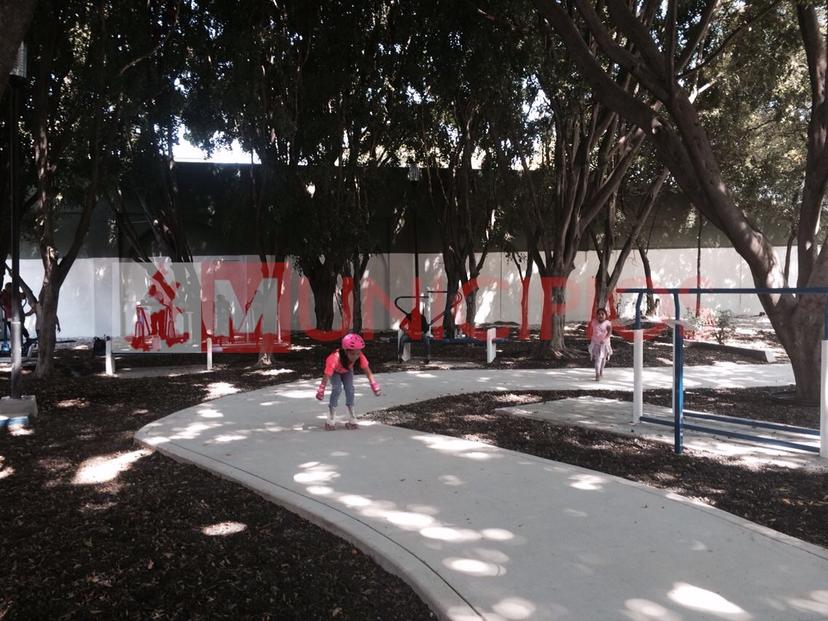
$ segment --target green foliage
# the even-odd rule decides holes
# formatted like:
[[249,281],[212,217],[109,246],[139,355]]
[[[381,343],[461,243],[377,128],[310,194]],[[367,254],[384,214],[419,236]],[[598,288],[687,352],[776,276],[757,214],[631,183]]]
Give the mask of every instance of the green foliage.
[[685,313],[690,330],[696,337],[704,338],[712,336],[718,344],[723,345],[735,332],[735,326],[733,313],[728,309],[719,309],[715,310],[707,308],[702,308],[700,313],[697,317],[692,309],[686,308]]
[[[701,116],[720,161],[727,163],[722,172],[736,203],[752,217],[770,228],[780,227],[787,230],[796,221],[804,175],[806,154],[804,142],[810,111],[809,79],[794,7],[782,2],[756,27],[742,30],[737,41],[727,47],[717,60],[698,76],[698,87],[709,86],[698,98]],[[721,42],[721,37],[738,25],[745,17],[739,10],[731,10],[723,20],[716,22],[708,49]]]
[[[245,149],[255,152],[261,161],[261,173],[253,201],[263,248],[278,249],[278,254],[297,254],[301,268],[323,256],[339,266],[356,251],[371,251],[365,232],[376,210],[378,196],[372,193],[371,169],[396,165],[397,127],[391,122],[394,110],[403,103],[403,91],[397,87],[406,49],[395,39],[395,23],[404,12],[395,4],[349,0],[276,3],[256,0],[239,12],[237,3],[224,0],[197,1],[199,16],[192,57],[181,82],[189,102],[183,117],[193,139],[208,148],[238,140]],[[297,229],[304,231],[301,237],[288,232]],[[307,190],[313,184],[313,197]]]

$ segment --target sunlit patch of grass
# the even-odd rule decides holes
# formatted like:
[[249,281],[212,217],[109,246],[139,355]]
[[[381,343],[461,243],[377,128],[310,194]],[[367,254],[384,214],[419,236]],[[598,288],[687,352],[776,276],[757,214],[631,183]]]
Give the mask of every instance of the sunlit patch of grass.
[[5,463],[5,458],[0,454],[0,480],[7,478],[15,473],[13,468]]
[[205,526],[201,530],[202,533],[208,536],[226,536],[244,531],[248,527],[244,524],[239,522],[228,521]]
[[492,402],[499,404],[525,404],[538,402],[542,399],[539,395],[533,394],[500,393],[492,395]]
[[214,382],[207,385],[207,394],[206,399],[210,400],[240,392],[241,390],[232,384],[225,382]]
[[251,375],[255,375],[268,377],[275,376],[292,373],[295,373],[295,371],[291,369],[283,368],[277,369],[258,369],[249,373]]
[[135,462],[151,453],[147,448],[134,451],[94,457],[83,462],[77,472],[72,482],[76,485],[82,485],[104,483],[114,480],[122,472],[130,468]]
[[79,409],[88,408],[90,405],[89,401],[83,398],[73,398],[71,399],[66,399],[59,401],[55,403],[55,407],[61,409]]

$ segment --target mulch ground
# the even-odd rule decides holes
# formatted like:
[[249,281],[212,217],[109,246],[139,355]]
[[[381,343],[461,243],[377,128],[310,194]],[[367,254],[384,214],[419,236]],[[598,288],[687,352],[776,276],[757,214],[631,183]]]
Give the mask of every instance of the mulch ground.
[[[251,356],[215,356],[217,370],[210,374],[141,379],[100,377],[104,362],[87,351],[60,350],[56,376],[47,383],[25,375],[23,393],[36,395],[41,413],[27,434],[15,435],[0,429],[0,518],[3,559],[0,565],[0,619],[407,619],[428,619],[434,616],[406,584],[386,572],[351,545],[241,487],[158,455],[138,453],[131,436],[142,425],[223,392],[248,390],[320,375],[322,360],[333,346],[302,342],[307,349],[275,356],[271,374],[254,366]],[[509,399],[535,400],[566,397],[570,394],[533,392],[510,395],[483,393],[416,404],[377,415],[386,421],[421,430],[469,438],[617,475],[701,499],[717,507],[822,546],[828,546],[828,476],[768,467],[755,471],[720,460],[673,454],[670,446],[609,434],[493,415],[493,409]],[[770,400],[766,390],[689,392],[688,407],[727,406],[727,412],[814,426],[819,414],[813,409]],[[584,341],[572,338],[573,357],[534,359],[531,344],[504,343],[495,365],[501,368],[588,366]],[[483,347],[435,346],[431,358],[439,368],[482,364]],[[407,365],[398,364],[392,343],[370,343],[368,355],[376,372],[423,366],[416,359]],[[205,358],[149,354],[118,361],[133,366],[203,364]],[[86,479],[97,459],[122,456],[123,471]],[[690,349],[689,364],[706,364],[718,359],[754,363],[730,354]],[[669,348],[663,343],[648,347],[647,365],[669,364]],[[631,361],[631,348],[619,342],[611,364],[622,365]],[[654,391],[647,396],[653,403],[670,402],[666,391]],[[0,391],[8,392],[8,378],[0,376]]]

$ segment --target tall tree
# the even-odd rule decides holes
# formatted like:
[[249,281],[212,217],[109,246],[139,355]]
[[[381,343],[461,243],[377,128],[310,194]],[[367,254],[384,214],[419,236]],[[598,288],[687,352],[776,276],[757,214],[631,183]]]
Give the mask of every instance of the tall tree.
[[[706,219],[723,232],[749,266],[756,287],[778,287],[784,284],[784,271],[768,239],[738,206],[723,175],[719,157],[694,102],[694,94],[684,87],[688,72],[711,71],[716,58],[734,37],[723,26],[735,22],[738,32],[764,31],[765,36],[776,36],[780,48],[791,25],[791,13],[785,4],[749,5],[712,0],[696,5],[682,5],[670,0],[657,20],[654,2],[634,7],[619,0],[607,0],[605,14],[588,0],[574,0],[577,15],[553,0],[533,0],[538,11],[562,39],[600,101],[646,132],[679,186]],[[821,25],[825,20],[825,6],[799,4],[795,8],[811,81],[811,111],[805,150],[807,155],[797,235],[798,253],[798,287],[828,285],[828,251],[824,240],[818,239],[821,208],[828,180],[828,107],[825,102],[828,57]],[[800,398],[815,402],[819,395],[819,340],[813,336],[822,332],[823,296],[760,294],[760,300],[792,362]],[[613,77],[618,71],[631,74],[641,86],[640,92],[664,106],[659,111],[631,93],[620,90]],[[748,29],[749,22],[765,17],[761,28]],[[765,64],[765,75],[781,68]],[[628,41],[635,47],[619,45],[618,40]],[[588,44],[597,40],[598,48]]]
[[[599,261],[596,277],[593,309],[607,308],[611,292],[616,288],[627,260],[639,241],[642,230],[651,217],[663,186],[669,174],[669,169],[663,168],[651,181],[641,201],[631,201],[626,187],[622,187],[615,198],[611,199],[603,216],[603,228],[595,230],[590,227],[590,233]],[[622,234],[623,240],[613,265],[612,257]],[[614,309],[609,308],[611,317]]]
[[[129,8],[116,7],[106,0],[70,0],[63,2],[44,0],[39,3],[35,19],[38,25],[32,34],[33,87],[28,104],[27,128],[33,144],[36,191],[35,231],[44,272],[39,298],[39,349],[36,373],[45,377],[52,372],[56,320],[61,287],[80,251],[91,221],[92,212],[111,180],[117,178],[121,153],[132,138],[133,122],[140,110],[153,103],[147,99],[146,78],[148,70],[175,30],[181,7],[180,2],[151,2]],[[66,248],[59,248],[57,233],[59,229],[69,229],[71,241]],[[76,207],[81,213],[75,219],[66,213],[66,207]]]
[[514,146],[505,130],[514,125],[524,102],[527,54],[520,45],[521,32],[499,23],[493,30],[481,11],[470,5],[441,1],[416,3],[416,12],[418,61],[408,87],[411,115],[408,120],[411,134],[409,144],[413,161],[425,164],[425,186],[440,235],[447,290],[443,319],[445,335],[454,334],[454,308],[460,296],[466,299],[466,321],[473,327],[476,313],[477,280],[489,251],[499,237],[500,214],[516,197],[516,179],[511,167],[515,157]]
[[[369,169],[393,165],[396,157],[390,113],[402,95],[395,82],[407,46],[391,42],[393,20],[400,11],[396,4],[352,0],[272,3],[262,0],[253,3],[241,14],[235,2],[207,0],[198,3],[202,14],[203,47],[183,82],[192,103],[185,115],[185,122],[201,144],[238,140],[262,161],[253,202],[262,257],[294,255],[299,268],[308,279],[314,294],[317,328],[332,329],[334,295],[339,277],[347,271],[350,279],[362,277],[365,254],[374,249],[363,241],[375,208],[365,177]],[[270,235],[270,239],[284,242],[268,249],[263,234],[276,226],[290,229],[292,221],[302,225],[303,236]],[[361,288],[356,284],[351,290],[358,296]]]
[[[532,78],[537,84],[538,96],[530,113],[537,120],[524,124],[535,132],[522,142],[526,149],[521,159],[527,185],[527,199],[523,202],[526,226],[532,229],[526,233],[528,248],[540,273],[543,295],[540,355],[551,353],[558,355],[565,351],[564,330],[566,311],[566,285],[575,265],[576,256],[591,225],[607,208],[636,157],[643,141],[643,133],[593,96],[562,51],[559,41],[551,33],[544,31],[541,36],[542,44]],[[622,92],[632,91],[636,85],[625,76],[619,76],[612,83]]]

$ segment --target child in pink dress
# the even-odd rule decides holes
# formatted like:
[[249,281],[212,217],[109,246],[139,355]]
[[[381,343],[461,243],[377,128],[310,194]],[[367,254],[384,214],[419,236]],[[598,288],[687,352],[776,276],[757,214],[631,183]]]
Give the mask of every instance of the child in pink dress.
[[371,370],[367,359],[362,352],[365,346],[364,340],[358,334],[347,334],[342,338],[341,348],[333,352],[326,358],[324,374],[316,394],[318,400],[323,401],[327,383],[330,379],[332,388],[329,405],[329,412],[325,426],[325,430],[335,430],[335,420],[339,397],[344,387],[349,418],[345,425],[346,429],[358,429],[353,409],[354,401],[354,388],[353,383],[354,367],[357,362],[368,378],[371,388],[375,395],[380,396],[380,388]]
[[589,347],[590,359],[593,361],[595,370],[595,381],[599,381],[603,374],[604,367],[607,361],[613,353],[610,341],[612,330],[611,322],[607,318],[607,312],[602,308],[597,310],[596,318],[592,320],[591,325],[592,336]]

